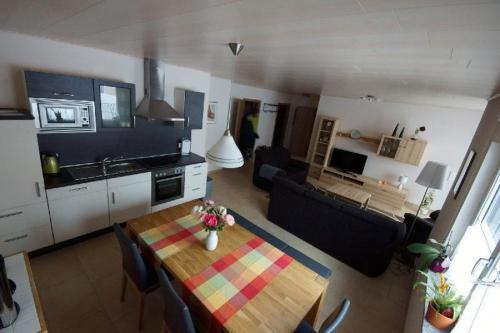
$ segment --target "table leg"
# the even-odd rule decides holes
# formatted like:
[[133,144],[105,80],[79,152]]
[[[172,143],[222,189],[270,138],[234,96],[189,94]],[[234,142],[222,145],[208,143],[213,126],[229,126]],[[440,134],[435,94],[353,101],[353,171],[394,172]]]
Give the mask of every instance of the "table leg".
[[317,300],[313,306],[304,319],[305,320],[313,327],[315,327],[319,319],[320,312],[321,308],[327,289],[326,287],[323,292]]

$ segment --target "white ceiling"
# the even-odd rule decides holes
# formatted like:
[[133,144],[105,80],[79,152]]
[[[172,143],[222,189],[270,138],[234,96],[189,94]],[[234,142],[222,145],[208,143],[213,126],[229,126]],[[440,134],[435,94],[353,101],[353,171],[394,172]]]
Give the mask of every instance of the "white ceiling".
[[[371,93],[384,100],[469,107],[475,107],[474,103],[500,92],[500,0],[215,0],[0,0],[0,29],[35,35],[142,57],[147,56],[158,57],[169,63],[208,71],[217,76],[231,79],[236,82],[294,93],[311,93],[354,98]],[[224,44],[230,41],[240,41],[246,45],[240,57],[234,57]]]

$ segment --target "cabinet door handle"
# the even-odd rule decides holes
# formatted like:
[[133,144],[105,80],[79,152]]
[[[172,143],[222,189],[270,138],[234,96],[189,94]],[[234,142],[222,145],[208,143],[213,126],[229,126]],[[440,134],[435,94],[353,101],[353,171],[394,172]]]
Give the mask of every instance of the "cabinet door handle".
[[25,238],[29,237],[28,236],[28,234],[24,234],[24,235],[17,236],[9,239],[4,240],[4,242],[7,242],[5,243],[15,241]]
[[53,92],[53,95],[56,96],[66,96],[73,97],[76,96],[72,93],[68,92]]
[[203,166],[201,165],[197,165],[192,168],[196,169],[200,168]]
[[112,204],[115,204],[115,194],[113,191],[111,194],[112,200]]
[[35,182],[35,189],[37,197],[41,197],[40,183],[39,182]]
[[190,118],[188,115],[187,119],[187,123],[186,128],[189,128],[190,126]]
[[200,172],[198,173],[193,174],[193,176],[199,176],[203,174]]
[[73,188],[68,191],[75,191],[86,190],[87,188],[87,186],[82,186],[84,187]]
[[1,219],[14,216],[20,215],[24,212],[21,211],[17,211],[19,212],[7,213],[9,214],[0,215],[0,219]]
[[197,188],[193,188],[192,191],[196,191],[201,189],[199,187],[198,186]]

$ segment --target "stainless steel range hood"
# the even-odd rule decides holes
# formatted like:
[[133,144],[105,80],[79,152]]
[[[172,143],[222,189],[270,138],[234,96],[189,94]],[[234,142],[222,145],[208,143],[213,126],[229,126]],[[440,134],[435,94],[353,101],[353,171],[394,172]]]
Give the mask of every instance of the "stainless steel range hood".
[[158,120],[174,122],[184,122],[184,116],[178,112],[164,100],[165,90],[165,80],[164,63],[158,60],[145,58],[144,61],[144,87],[145,91],[144,98],[140,103],[136,110],[135,115],[150,120]]

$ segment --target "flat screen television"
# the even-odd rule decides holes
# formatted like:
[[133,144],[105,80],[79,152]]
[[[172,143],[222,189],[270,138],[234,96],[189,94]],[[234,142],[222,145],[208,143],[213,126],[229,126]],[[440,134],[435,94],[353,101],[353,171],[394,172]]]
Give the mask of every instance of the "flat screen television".
[[360,154],[345,150],[334,148],[331,155],[330,164],[331,167],[338,169],[344,172],[350,172],[358,174],[362,174],[364,169],[367,158],[367,155]]

